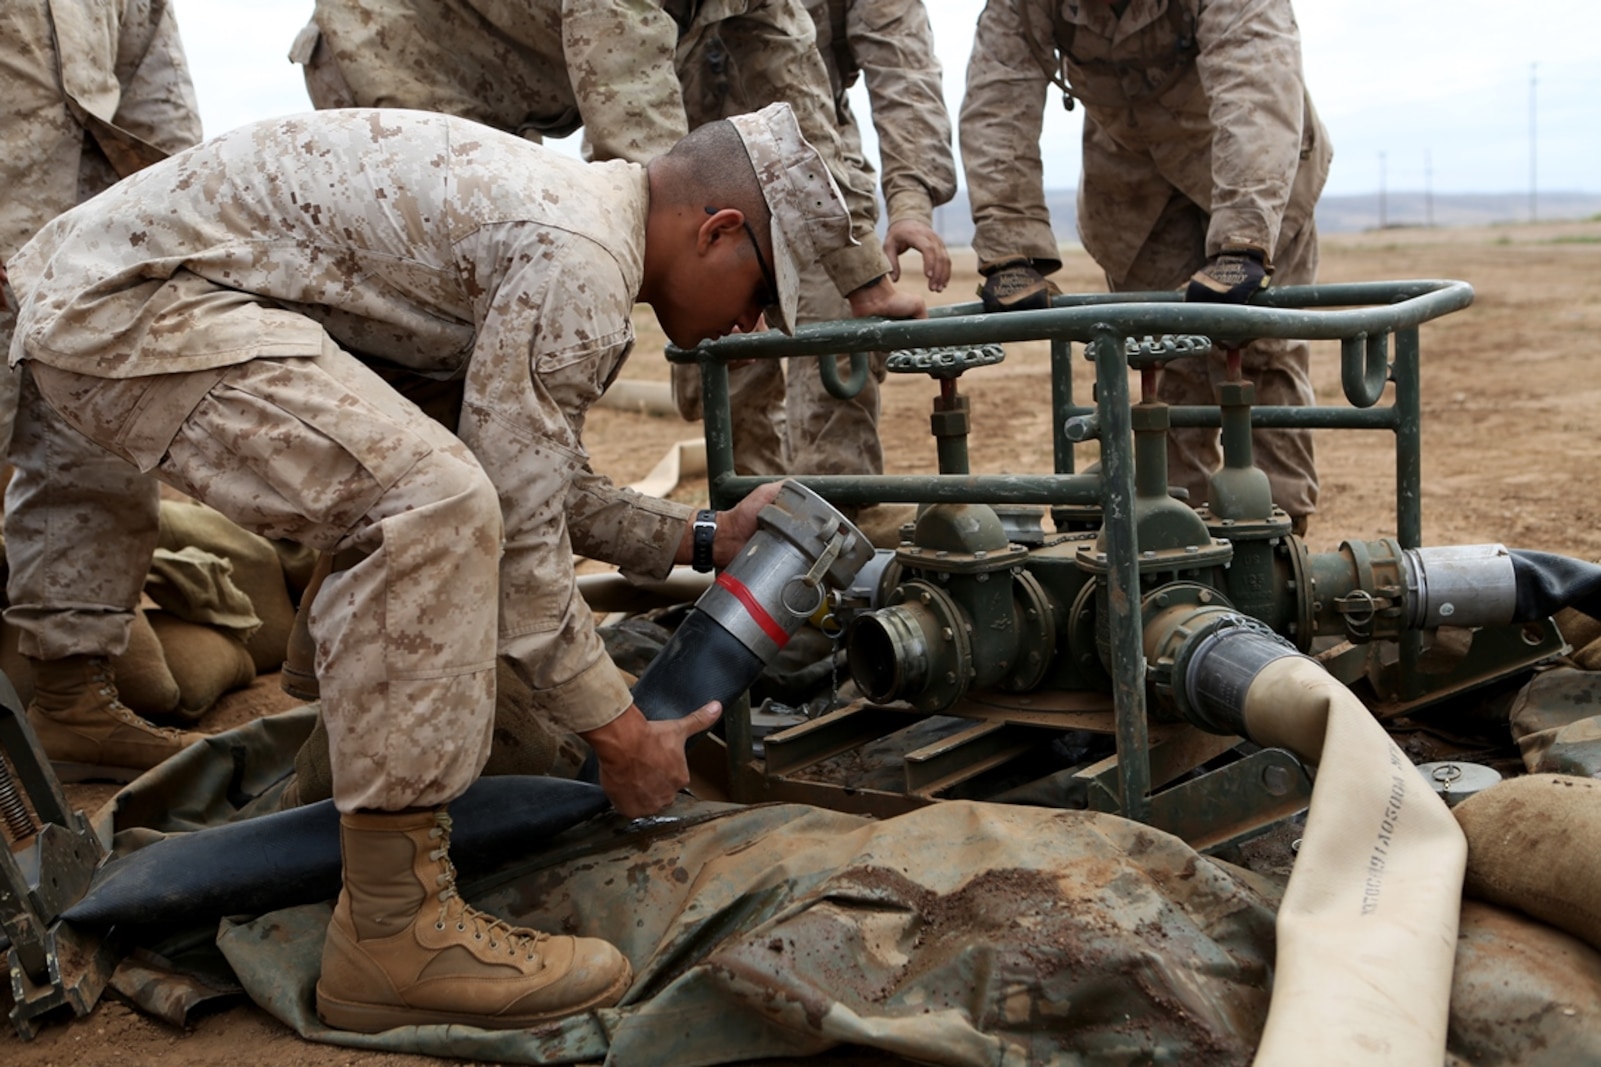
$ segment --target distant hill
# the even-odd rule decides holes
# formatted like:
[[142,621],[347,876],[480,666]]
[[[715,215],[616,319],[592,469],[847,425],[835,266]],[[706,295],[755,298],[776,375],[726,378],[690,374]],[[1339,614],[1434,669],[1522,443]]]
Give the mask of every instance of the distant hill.
[[[1526,193],[1436,194],[1432,197],[1432,224],[1446,227],[1529,221],[1529,199]],[[1324,196],[1317,206],[1317,220],[1321,233],[1358,232],[1381,226],[1379,196],[1375,193],[1350,196]],[[1536,207],[1541,220],[1590,218],[1601,213],[1601,194],[1557,191],[1539,192]],[[1384,223],[1390,226],[1423,226],[1429,223],[1430,207],[1423,192],[1389,192],[1384,200]],[[935,224],[948,244],[961,247],[970,244],[973,228],[965,189],[959,191],[954,201],[936,209]],[[1076,189],[1046,191],[1055,234],[1062,243],[1076,243]]]

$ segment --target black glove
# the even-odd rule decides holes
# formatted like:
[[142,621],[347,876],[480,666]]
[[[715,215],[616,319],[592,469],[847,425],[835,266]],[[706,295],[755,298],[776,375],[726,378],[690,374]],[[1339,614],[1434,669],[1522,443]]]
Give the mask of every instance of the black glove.
[[1043,309],[1049,307],[1052,296],[1059,294],[1060,290],[1039,272],[1028,257],[1016,256],[979,265],[979,273],[986,279],[977,290],[987,312]]
[[1253,249],[1224,250],[1208,260],[1206,266],[1192,276],[1186,290],[1186,301],[1242,304],[1248,302],[1251,296],[1267,286],[1271,270],[1265,266],[1263,254]]

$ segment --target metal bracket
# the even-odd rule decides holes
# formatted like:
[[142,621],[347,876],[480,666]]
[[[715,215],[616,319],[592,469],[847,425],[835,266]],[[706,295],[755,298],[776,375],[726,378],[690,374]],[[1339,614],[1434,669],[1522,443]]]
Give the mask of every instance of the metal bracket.
[[[90,1012],[109,980],[119,955],[103,938],[60,922],[59,914],[84,894],[105,852],[81,812],[69,812],[64,795],[10,682],[0,673],[0,802],[6,811],[6,848],[0,848],[0,923],[12,943],[6,957],[14,1004],[9,1017],[22,1039],[35,1037],[40,1017],[66,1006],[81,1016]],[[23,804],[19,783],[32,805]]]
[[1400,692],[1400,665],[1369,654],[1366,673],[1376,698],[1369,708],[1381,721],[1413,712],[1445,699],[1537,667],[1570,651],[1553,619],[1543,621],[1481,627],[1473,631],[1467,650],[1444,670],[1417,673],[1423,691],[1412,697]]
[[[1199,774],[1149,796],[1149,823],[1184,840],[1198,851],[1207,852],[1238,844],[1265,833],[1278,823],[1305,810],[1310,800],[1312,783],[1303,766],[1290,753],[1277,749],[1262,749],[1213,771]],[[1159,783],[1177,767],[1197,765],[1196,757],[1218,755],[1239,742],[1237,738],[1198,733],[1194,736],[1175,735],[1166,754],[1160,746],[1152,746],[1153,782]],[[1116,790],[1115,756],[1079,774],[1091,779],[1090,802],[1095,809],[1120,814],[1121,806]]]

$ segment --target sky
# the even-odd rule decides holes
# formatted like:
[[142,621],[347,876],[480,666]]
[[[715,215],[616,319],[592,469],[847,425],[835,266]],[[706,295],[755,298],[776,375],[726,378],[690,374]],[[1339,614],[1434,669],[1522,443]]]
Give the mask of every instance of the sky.
[[[1459,192],[1601,191],[1601,6],[1590,0],[1302,0],[1294,5],[1302,34],[1304,69],[1314,101],[1336,148],[1327,194],[1362,194],[1377,190]],[[192,70],[208,136],[246,122],[306,110],[310,107],[298,69],[285,59],[290,43],[311,14],[312,0],[173,0]],[[960,105],[966,62],[982,0],[927,0],[952,119]],[[1066,113],[1054,91],[1047,105],[1042,147],[1048,188],[1076,187],[1082,110]],[[860,119],[870,114],[860,84],[852,98]],[[557,146],[577,154],[577,137]],[[877,150],[867,122],[868,150]]]

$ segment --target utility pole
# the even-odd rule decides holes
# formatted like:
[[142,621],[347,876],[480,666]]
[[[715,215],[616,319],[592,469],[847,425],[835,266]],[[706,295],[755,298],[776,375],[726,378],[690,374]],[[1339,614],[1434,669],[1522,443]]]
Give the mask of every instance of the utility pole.
[[1380,230],[1387,228],[1387,179],[1386,154],[1383,150],[1379,154],[1380,175],[1378,224]]
[[1425,204],[1426,226],[1431,229],[1434,225],[1434,217],[1432,193],[1432,162],[1430,150],[1426,149],[1424,153],[1425,189]]
[[1537,63],[1531,62],[1529,89],[1529,176],[1530,186],[1529,193],[1530,215],[1531,222],[1537,221],[1537,172],[1536,168],[1537,156],[1537,116],[1536,107]]

